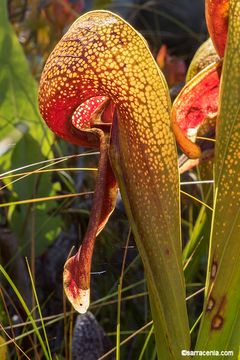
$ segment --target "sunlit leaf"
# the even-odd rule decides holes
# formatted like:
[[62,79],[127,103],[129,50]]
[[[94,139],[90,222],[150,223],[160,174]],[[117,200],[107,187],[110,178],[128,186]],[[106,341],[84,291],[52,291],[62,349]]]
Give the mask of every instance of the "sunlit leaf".
[[212,350],[234,350],[234,360],[238,355],[240,340],[240,268],[239,264],[240,254],[239,238],[240,228],[240,184],[239,180],[240,166],[239,144],[240,140],[240,31],[239,23],[240,13],[240,4],[238,0],[230,0],[229,35],[224,60],[220,101],[220,111],[217,123],[217,133],[215,171],[215,192],[213,226],[210,247],[205,304],[204,305],[204,312],[197,344],[197,349]]
[[37,90],[36,83],[30,72],[29,67],[21,46],[7,18],[6,0],[0,2],[0,83],[0,140],[4,140],[13,129],[20,123],[26,124],[32,136],[42,145],[42,149],[45,153],[49,153],[49,146],[46,139],[50,140],[50,133],[44,126],[38,111],[37,100]]

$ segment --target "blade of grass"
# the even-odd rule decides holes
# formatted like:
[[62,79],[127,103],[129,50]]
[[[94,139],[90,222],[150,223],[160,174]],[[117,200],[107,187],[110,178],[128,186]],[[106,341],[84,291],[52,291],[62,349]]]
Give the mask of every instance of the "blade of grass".
[[[0,289],[0,293],[2,300],[2,301],[6,316],[7,316],[8,322],[10,324],[10,328],[13,340],[14,338],[15,340],[15,334],[13,326],[11,317],[9,313],[8,309],[3,292],[1,288]],[[19,351],[18,346],[15,341],[15,343],[14,344],[16,348],[16,352],[18,357],[19,357]],[[3,330],[5,333],[5,330],[1,324],[2,331]],[[7,336],[10,337],[8,333],[7,332]]]
[[[98,303],[102,304],[101,303],[118,295],[118,291],[116,291],[112,293],[103,297],[102,298],[92,302],[91,305],[91,307],[100,304]],[[126,287],[122,289],[121,293],[125,292],[145,283],[146,280],[144,278],[143,280],[139,280],[139,281]]]
[[[29,336],[35,332],[35,328],[31,329],[33,330],[29,330],[22,334],[15,337],[15,339],[12,339],[6,342],[5,345],[11,344],[15,341],[13,340],[17,341],[22,339],[28,336]],[[45,327],[50,326],[54,324],[59,321],[63,320],[64,315],[62,314],[58,316],[59,317],[53,316],[56,318],[52,320],[45,323]],[[26,324],[23,324],[24,327],[27,324],[32,324],[31,320],[30,322],[26,321]],[[42,328],[42,326],[38,326],[37,329],[37,330],[41,330]],[[0,344],[0,349],[3,345]],[[70,316],[70,312],[69,311],[68,316]],[[39,320],[40,322],[40,319]]]
[[14,201],[2,204],[0,204],[0,208],[1,208],[13,205],[25,204],[36,203],[45,201],[49,201],[59,199],[70,198],[93,194],[93,191],[88,191],[90,192],[86,192],[71,194],[58,195],[54,196],[44,197],[32,199],[27,199],[18,201]]
[[210,206],[199,199],[188,193],[184,191],[180,190],[181,194],[183,194],[193,199],[199,203],[203,205],[212,211],[213,211],[213,208],[211,207]]
[[120,324],[121,318],[120,320],[121,310],[121,286],[119,283],[118,288],[118,293],[117,310],[117,321],[116,338],[116,360],[120,360],[120,340],[121,336],[120,331],[121,331]]
[[30,175],[32,175],[39,172],[39,171],[43,170],[52,166],[60,163],[64,161],[65,160],[61,159],[57,161],[56,161],[53,163],[51,163],[37,169],[33,170],[32,171],[27,173],[12,181],[6,185],[3,185],[0,189],[1,190],[2,190],[8,186],[9,186],[29,176]]
[[[20,352],[29,360],[31,360],[27,355],[21,348],[17,343],[15,337],[11,338],[11,337],[8,333],[4,328],[0,322],[0,327],[1,329],[4,333],[7,338],[11,339],[14,344],[15,348],[16,346],[16,352],[19,359],[20,357],[19,352]],[[6,343],[4,343],[0,345],[0,348],[6,346]]]
[[[120,342],[119,346],[121,346],[128,342],[130,340],[143,331],[148,327],[151,325],[153,325],[153,321],[151,321],[149,322],[139,329],[132,334],[121,342]],[[117,350],[117,346],[110,350],[98,359],[98,360],[102,360],[106,358],[111,354]],[[191,299],[195,296],[204,291],[204,288],[203,288],[199,290],[187,297],[186,300],[187,301]]]
[[49,357],[48,351],[45,345],[42,337],[35,322],[29,309],[25,302],[14,283],[5,270],[1,264],[0,266],[0,270],[1,272],[12,288],[14,292],[19,300],[26,314],[30,320],[34,330],[34,332],[36,335],[41,345],[44,355],[47,360],[51,360],[51,357]]
[[[120,341],[120,346],[124,345],[125,344],[137,335],[153,324],[153,321],[150,321],[150,322],[146,324],[140,328],[131,335],[125,339],[121,342]],[[108,356],[116,351],[116,347],[114,347],[98,359],[98,360],[102,360],[107,358]]]
[[152,326],[146,338],[140,354],[138,360],[142,360],[146,349],[147,347],[153,332],[154,328],[154,326]]
[[191,329],[190,331],[191,335],[199,323],[202,317],[203,313],[204,312],[202,312],[197,319]]
[[73,331],[73,320],[74,310],[72,306],[70,313],[69,330],[69,360],[72,360],[72,347]]
[[118,296],[117,315],[117,327],[116,346],[116,360],[120,360],[120,337],[121,325],[120,327],[121,319],[121,300],[122,294],[123,280],[127,254],[130,238],[131,230],[129,230],[128,235],[126,242],[123,258],[122,265],[121,273],[119,281],[118,290]]
[[49,356],[49,359],[52,360],[51,351],[49,345],[48,339],[46,331],[42,314],[41,307],[39,303],[39,302],[35,286],[32,274],[27,258],[26,259],[27,268],[28,270],[30,279],[34,296],[35,298],[37,308],[41,322],[43,332],[45,339],[48,352]]
[[38,166],[42,164],[49,163],[49,162],[52,163],[52,167],[53,166],[58,163],[66,161],[70,159],[87,156],[98,155],[99,155],[99,152],[97,151],[95,152],[86,152],[86,153],[70,155],[66,156],[66,155],[61,157],[49,159],[45,160],[19,167],[15,169],[10,170],[1,174],[0,175],[0,179],[10,174],[12,174],[18,171],[26,169],[34,166]]
[[1,180],[5,180],[9,178],[19,177],[19,179],[17,180],[21,180],[22,179],[20,177],[25,176],[29,176],[35,174],[53,172],[70,171],[97,171],[97,168],[88,168],[68,167],[60,167],[58,168],[37,170],[30,172],[25,172],[17,174],[13,174],[5,176],[6,177],[1,177]]

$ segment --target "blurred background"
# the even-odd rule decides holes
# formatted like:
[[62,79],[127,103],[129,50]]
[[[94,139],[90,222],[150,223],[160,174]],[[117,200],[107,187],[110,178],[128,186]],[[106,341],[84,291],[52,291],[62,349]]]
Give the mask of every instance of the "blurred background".
[[[121,308],[121,340],[132,337],[121,349],[121,358],[127,360],[139,359],[156,360],[156,351],[151,330],[151,320],[143,269],[125,214],[120,198],[108,224],[97,240],[93,261],[91,282],[92,300],[91,312],[81,317],[74,314],[63,294],[62,283],[63,264],[71,251],[76,251],[86,230],[94,187],[98,158],[95,152],[67,144],[53,136],[40,119],[37,104],[37,86],[44,64],[52,49],[76,18],[87,11],[97,9],[107,9],[117,13],[133,25],[145,37],[154,56],[165,75],[170,89],[183,85],[188,66],[197,48],[207,37],[204,15],[204,0],[118,0],[113,1],[103,0],[3,0],[0,5],[0,147],[1,160],[0,167],[0,255],[1,263],[17,287],[29,309],[36,309],[36,301],[33,296],[33,286],[37,292],[42,314],[47,323],[46,330],[50,348],[55,359],[73,359],[95,360],[115,346],[116,338],[118,293],[117,288],[121,274],[123,282]],[[16,345],[31,359],[45,358],[42,349],[28,322],[29,318],[11,284],[2,275],[0,309],[2,329],[2,339],[9,340],[7,355],[0,355],[10,359],[26,358]],[[183,203],[183,240],[187,239],[192,229],[190,225],[196,217],[196,209],[185,199]],[[200,286],[204,280],[204,270],[196,273],[193,267],[189,274],[189,294],[193,291],[190,285]],[[189,302],[190,322],[194,323],[202,301],[200,296],[197,302]],[[25,256],[30,266],[34,285],[30,282]],[[34,319],[39,319],[39,312],[32,310]],[[83,195],[67,199],[69,193]],[[112,352],[106,359],[114,359],[116,353]],[[122,273],[124,255],[126,255],[126,263]],[[134,332],[148,324],[139,334]],[[203,270],[206,258],[201,257]]]
[[[27,55],[31,65],[32,70],[35,76],[39,77],[44,62],[49,53],[56,43],[66,31],[72,22],[80,15],[87,11],[98,9],[106,9],[117,13],[129,22],[142,33],[147,40],[152,51],[156,57],[161,47],[165,48],[162,52],[162,57],[167,58],[167,67],[170,61],[176,66],[177,61],[175,57],[176,56],[188,64],[197,48],[207,36],[204,15],[204,0],[197,0],[193,1],[189,0],[120,0],[53,0],[8,0],[9,18],[15,29]],[[179,72],[183,71],[183,65],[179,66]]]

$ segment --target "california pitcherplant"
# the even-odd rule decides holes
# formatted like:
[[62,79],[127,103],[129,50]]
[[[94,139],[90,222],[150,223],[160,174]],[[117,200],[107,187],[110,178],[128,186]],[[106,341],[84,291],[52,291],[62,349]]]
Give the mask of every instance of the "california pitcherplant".
[[179,178],[176,147],[173,132],[182,150],[198,163],[200,159],[204,160],[201,143],[196,144],[195,140],[210,133],[214,134],[216,126],[214,210],[210,243],[208,273],[206,285],[204,310],[196,349],[234,349],[236,357],[239,344],[239,282],[240,276],[238,234],[240,224],[238,180],[239,176],[239,108],[240,40],[239,23],[240,3],[236,0],[206,0],[206,15],[209,32],[217,53],[214,62],[190,79],[174,103],[172,109],[169,94],[164,77],[155,62],[142,36],[117,15],[104,11],[96,11],[85,14],[74,23],[55,48],[47,61],[41,79],[39,93],[40,110],[49,127],[62,138],[73,143],[100,149],[99,171],[88,228],[81,246],[76,255],[67,260],[64,270],[64,286],[66,294],[77,311],[85,312],[89,304],[90,268],[95,239],[104,226],[114,208],[118,185],[145,269],[159,358],[168,359],[181,359],[181,350],[190,348],[190,335],[185,298],[185,286],[182,263],[179,206]]

